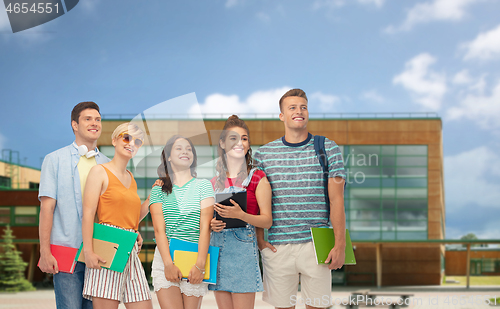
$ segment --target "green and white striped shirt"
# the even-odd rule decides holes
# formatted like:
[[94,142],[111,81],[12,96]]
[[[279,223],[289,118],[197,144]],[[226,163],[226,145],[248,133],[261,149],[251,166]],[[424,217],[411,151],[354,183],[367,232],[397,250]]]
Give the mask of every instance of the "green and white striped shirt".
[[156,203],[162,203],[162,208],[166,229],[166,235],[169,240],[173,238],[193,242],[198,242],[200,231],[200,217],[201,211],[200,202],[207,198],[214,197],[214,192],[210,180],[193,178],[181,187],[173,185],[172,193],[168,195],[162,191],[160,186],[156,186],[152,189],[150,199],[150,205]]

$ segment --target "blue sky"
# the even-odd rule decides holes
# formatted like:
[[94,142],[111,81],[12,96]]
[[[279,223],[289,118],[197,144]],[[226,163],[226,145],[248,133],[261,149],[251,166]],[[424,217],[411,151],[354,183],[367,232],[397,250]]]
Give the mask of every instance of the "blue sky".
[[[308,93],[311,112],[436,112],[443,120],[447,222],[447,238],[455,238],[472,231],[482,238],[497,238],[500,233],[500,21],[500,0],[422,0],[418,1],[374,0],[252,1],[248,0],[180,1],[120,1],[82,0],[71,12],[39,27],[13,34],[4,10],[0,10],[0,96],[2,107],[0,115],[0,148],[18,150],[28,165],[40,167],[40,157],[71,142],[70,111],[77,102],[92,100],[100,104],[103,114],[136,114],[168,99],[195,92],[204,112],[232,111],[236,113],[279,112],[276,101],[289,87],[301,87]],[[171,106],[171,113],[188,113],[191,106]]]

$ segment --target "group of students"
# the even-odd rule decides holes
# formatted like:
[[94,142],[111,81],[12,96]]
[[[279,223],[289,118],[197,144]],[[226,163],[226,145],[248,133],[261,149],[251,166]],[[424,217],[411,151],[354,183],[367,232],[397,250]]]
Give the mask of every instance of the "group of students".
[[[151,273],[154,288],[161,308],[200,308],[202,297],[213,289],[218,307],[222,309],[254,308],[255,292],[263,292],[263,300],[278,308],[291,308],[300,281],[305,299],[321,299],[331,294],[331,270],[343,267],[345,245],[345,218],[343,196],[345,173],[340,149],[332,140],[324,140],[328,166],[328,196],[324,191],[324,175],[315,151],[313,136],[307,130],[308,114],[306,93],[299,89],[291,89],[279,100],[280,118],[285,128],[285,136],[263,146],[252,156],[250,131],[244,121],[234,115],[228,118],[218,141],[218,158],[215,177],[210,180],[196,178],[197,157],[195,146],[189,138],[177,135],[168,140],[161,154],[158,177],[149,197],[141,204],[134,176],[125,168],[143,144],[145,133],[133,123],[120,124],[112,134],[112,143],[116,150],[111,161],[97,150],[96,144],[101,132],[101,119],[98,105],[92,102],[80,102],[72,111],[72,125],[75,142],[46,156],[42,166],[39,196],[41,202],[40,221],[40,270],[53,274],[57,308],[117,308],[122,301],[127,308],[152,308],[148,283],[138,255],[143,241],[140,234],[123,272],[116,272],[99,266],[107,261],[93,252],[92,239],[94,222],[138,233],[139,223],[150,211],[154,228],[156,246]],[[170,254],[169,243],[173,238],[198,243],[197,259],[185,280]],[[327,227],[331,223],[335,231],[336,245],[331,251],[325,265],[317,265],[312,247],[310,227]],[[85,264],[78,262],[73,274],[58,272],[57,262],[50,252],[50,243],[78,248],[83,241]],[[217,279],[214,285],[203,282],[209,245],[219,247]],[[214,193],[247,191],[246,212],[232,199],[232,207],[215,203]],[[225,222],[215,219],[214,212],[222,217],[239,219],[247,223],[245,228],[225,228]],[[259,267],[258,248],[262,256],[263,278]],[[264,229],[268,229],[268,240],[264,240]]]

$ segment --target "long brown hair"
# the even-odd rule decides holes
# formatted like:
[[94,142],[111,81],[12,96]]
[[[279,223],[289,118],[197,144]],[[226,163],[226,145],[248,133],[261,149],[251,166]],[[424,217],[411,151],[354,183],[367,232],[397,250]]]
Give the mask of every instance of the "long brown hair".
[[197,177],[196,169],[197,163],[197,156],[195,148],[192,142],[189,138],[184,137],[180,135],[173,135],[167,142],[161,154],[161,163],[157,169],[157,173],[159,177],[163,182],[162,191],[168,194],[172,193],[173,183],[170,174],[174,173],[171,167],[171,164],[168,160],[171,154],[172,149],[175,141],[181,138],[186,140],[190,145],[192,149],[193,155],[193,162],[190,167],[192,177]]
[[[231,128],[239,127],[247,131],[249,145],[251,145],[249,130],[245,122],[236,115],[232,115],[226,121],[222,132],[219,139],[218,146],[218,155],[219,157],[216,165],[217,179],[215,186],[215,189],[223,190],[225,186],[225,182],[227,178],[227,167],[226,154],[225,150],[221,146],[221,141],[225,141],[227,135]],[[236,183],[240,183],[244,181],[250,171],[253,167],[252,150],[250,147],[245,155],[245,162],[237,176]]]

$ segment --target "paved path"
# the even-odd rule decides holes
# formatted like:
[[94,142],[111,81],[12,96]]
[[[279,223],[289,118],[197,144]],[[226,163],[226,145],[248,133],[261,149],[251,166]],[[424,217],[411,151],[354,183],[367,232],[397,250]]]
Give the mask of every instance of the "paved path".
[[[383,288],[378,290],[372,287],[366,288],[375,291],[410,293],[414,294],[408,308],[413,309],[422,309],[426,308],[435,309],[468,309],[495,308],[488,305],[484,302],[484,298],[495,297],[500,297],[500,286],[493,286],[467,289],[463,288],[452,288],[436,286],[428,286],[426,287],[411,287]],[[54,290],[38,290],[40,291],[16,293],[0,293],[0,309],[19,309],[23,308],[50,309],[55,308]],[[361,289],[357,287],[335,287],[330,299],[333,304],[332,309],[346,308],[340,304],[348,302],[349,296],[353,291]],[[203,298],[202,309],[215,309],[217,308],[213,293],[211,292]],[[256,299],[255,308],[260,309],[272,309],[273,307],[262,301],[262,293],[257,293]],[[301,309],[305,308],[304,303],[306,300],[302,298],[299,292],[296,299],[297,304],[296,308]],[[155,309],[160,308],[156,297],[153,292],[153,306]],[[120,305],[119,309],[124,309],[126,306]],[[379,308],[386,308],[389,306],[382,306]],[[321,301],[325,301],[326,297]]]

